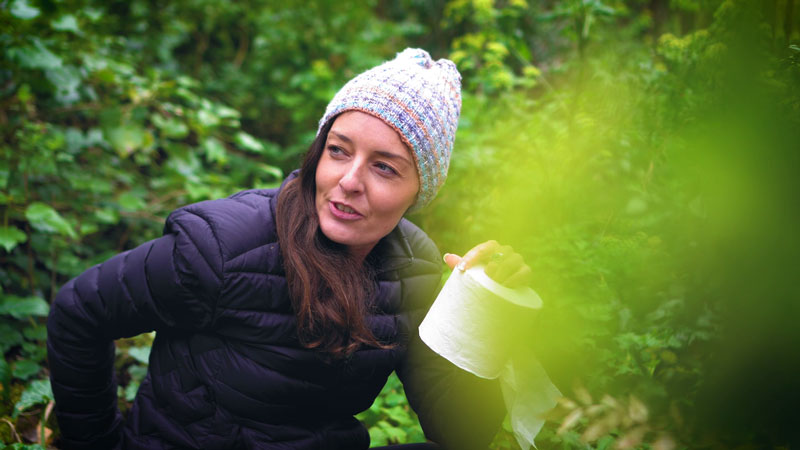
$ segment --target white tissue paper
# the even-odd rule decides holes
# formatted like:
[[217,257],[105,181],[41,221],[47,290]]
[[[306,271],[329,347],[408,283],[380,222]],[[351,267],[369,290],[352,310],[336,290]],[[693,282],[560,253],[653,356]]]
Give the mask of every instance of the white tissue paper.
[[457,270],[453,272],[439,294],[419,328],[420,337],[431,349],[457,366],[478,376],[489,379],[499,378],[504,399],[514,434],[522,449],[527,450],[532,444],[535,448],[534,439],[544,424],[544,414],[555,406],[560,394],[536,359],[529,354],[515,349],[512,338],[517,334],[515,327],[529,326],[525,321],[535,309],[539,309],[543,302],[531,288],[510,289],[495,282],[485,274],[483,266],[475,266],[463,272]]

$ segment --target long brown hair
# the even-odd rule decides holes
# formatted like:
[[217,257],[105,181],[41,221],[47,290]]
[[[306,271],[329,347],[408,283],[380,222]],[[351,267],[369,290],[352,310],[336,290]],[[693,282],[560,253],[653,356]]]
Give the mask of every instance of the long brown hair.
[[321,350],[337,360],[350,355],[362,345],[385,348],[390,346],[379,342],[365,322],[376,285],[367,260],[363,265],[350,256],[345,246],[331,241],[320,231],[318,215],[316,209],[316,168],[324,150],[328,133],[334,121],[334,116],[323,127],[305,155],[298,177],[286,183],[278,197],[276,224],[291,301],[297,318],[297,331],[301,344],[307,348]]

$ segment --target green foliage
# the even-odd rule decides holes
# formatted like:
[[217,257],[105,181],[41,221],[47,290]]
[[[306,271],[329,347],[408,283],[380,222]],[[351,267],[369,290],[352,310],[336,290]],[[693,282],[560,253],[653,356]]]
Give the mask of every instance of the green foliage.
[[[166,215],[178,205],[228,195],[241,189],[274,186],[294,167],[312,139],[326,103],[346,80],[411,45],[457,62],[464,82],[463,110],[448,181],[430,209],[413,216],[445,252],[462,253],[487,238],[508,243],[525,256],[546,306],[530,329],[530,346],[564,394],[578,398],[537,437],[539,448],[605,448],[644,445],[729,446],[733,442],[784,444],[790,440],[776,431],[786,419],[769,413],[745,420],[728,411],[775,411],[757,399],[780,398],[781,381],[797,374],[791,357],[798,342],[790,306],[772,298],[797,299],[792,270],[796,256],[794,160],[787,149],[800,140],[800,16],[792,1],[749,2],[742,0],[571,0],[544,2],[475,0],[331,2],[252,0],[222,4],[205,0],[174,0],[155,7],[142,0],[126,2],[13,0],[0,4],[0,273],[1,423],[0,442],[18,442],[4,448],[44,448],[21,440],[58,444],[47,405],[51,402],[45,357],[45,318],[58,287],[93,264],[159,235]],[[425,440],[394,375],[369,410],[360,414],[375,445]],[[116,367],[121,411],[126,411],[145,374],[152,334],[118,342]],[[518,449],[507,422],[491,448]],[[691,414],[705,408],[728,420],[721,425]],[[750,364],[753,359],[770,366],[768,382]],[[647,418],[629,412],[634,398],[646,406]],[[749,398],[736,395],[767,384]],[[750,407],[729,407],[727,397]],[[703,437],[704,428],[720,431]]]
[[400,381],[395,374],[392,374],[376,400],[370,408],[356,416],[367,428],[370,435],[372,447],[394,444],[425,442],[425,438],[415,413],[409,407]]
[[15,405],[12,418],[16,418],[21,412],[35,405],[50,402],[53,398],[52,391],[49,380],[33,380],[22,393],[20,398]]

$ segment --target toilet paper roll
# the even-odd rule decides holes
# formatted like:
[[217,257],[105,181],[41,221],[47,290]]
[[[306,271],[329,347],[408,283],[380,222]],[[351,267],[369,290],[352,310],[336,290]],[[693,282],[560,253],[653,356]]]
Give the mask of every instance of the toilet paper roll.
[[555,406],[560,394],[536,359],[517,342],[524,329],[530,326],[530,314],[541,307],[542,301],[531,288],[509,289],[493,281],[485,274],[483,266],[476,266],[464,272],[454,271],[443,287],[419,328],[420,337],[431,349],[457,366],[478,376],[490,379],[499,378],[504,400],[514,434],[521,448],[526,450],[534,444],[534,439],[544,424],[544,414]]
[[486,275],[483,266],[475,266],[463,272],[457,270],[452,273],[440,292],[419,328],[420,337],[431,349],[461,368],[481,377],[491,379],[499,377],[504,368],[514,344],[515,329],[523,325],[519,319],[529,316],[532,311],[541,307],[542,301],[531,288],[510,289],[497,283]]

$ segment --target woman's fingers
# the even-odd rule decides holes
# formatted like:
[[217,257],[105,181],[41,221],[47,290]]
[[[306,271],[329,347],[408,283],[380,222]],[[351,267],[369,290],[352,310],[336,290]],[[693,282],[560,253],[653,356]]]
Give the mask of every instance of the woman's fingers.
[[505,245],[497,247],[486,259],[486,265],[485,270],[486,274],[496,281],[499,279],[496,277],[502,265],[504,265],[508,257],[515,253],[510,246]]
[[453,270],[464,271],[478,264],[485,264],[485,273],[493,280],[508,287],[514,288],[526,285],[530,282],[531,270],[526,264],[522,256],[514,251],[512,247],[505,245],[500,245],[497,241],[491,240],[474,247],[462,257],[447,252],[444,256],[444,262]]
[[444,261],[449,267],[453,271],[457,265],[462,259],[460,256],[454,254],[446,253],[445,252],[444,258],[443,256]]
[[506,284],[506,280],[520,270],[525,264],[522,256],[517,253],[513,253],[509,254],[505,253],[497,263],[496,268],[490,272],[487,267],[487,275],[489,276],[499,283]]
[[502,284],[510,288],[515,288],[525,286],[530,284],[532,272],[529,266],[523,265],[514,273],[509,276]]
[[486,257],[492,254],[500,245],[495,240],[491,240],[476,246],[464,255],[457,267],[459,270],[464,271],[477,264]]

